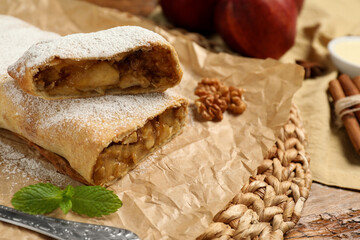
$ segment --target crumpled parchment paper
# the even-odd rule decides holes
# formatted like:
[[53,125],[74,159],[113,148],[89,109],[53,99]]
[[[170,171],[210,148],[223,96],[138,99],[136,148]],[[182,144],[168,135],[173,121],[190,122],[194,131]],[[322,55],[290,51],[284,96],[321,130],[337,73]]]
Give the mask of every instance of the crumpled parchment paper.
[[[49,215],[72,220],[127,228],[135,232],[143,239],[193,239],[204,231],[213,217],[243,186],[262,160],[267,151],[275,142],[279,129],[286,121],[288,117],[293,95],[302,86],[303,70],[294,64],[284,64],[274,60],[260,60],[238,57],[223,53],[217,54],[209,52],[190,40],[180,36],[174,36],[150,22],[115,10],[98,7],[87,3],[68,0],[18,0],[10,1],[0,0],[0,13],[16,16],[45,30],[53,31],[64,35],[76,32],[89,32],[121,25],[138,25],[156,31],[165,37],[177,49],[184,72],[183,80],[176,89],[192,102],[195,98],[194,88],[203,77],[218,77],[227,84],[242,87],[246,90],[244,97],[248,108],[242,115],[236,116],[226,113],[222,122],[203,122],[196,113],[194,105],[189,106],[189,121],[182,134],[146,159],[138,168],[110,187],[122,199],[124,206],[116,213],[105,217],[93,219],[70,213],[65,216],[58,210]],[[0,156],[0,203],[9,206],[11,197],[20,187],[37,182],[50,181],[39,176],[35,179],[21,164],[15,173],[3,171],[9,163],[8,155]],[[39,235],[23,229],[0,223],[0,232],[15,239],[38,239]],[[6,138],[6,144],[10,144],[14,152],[28,150],[27,146],[6,131],[0,131],[0,143]],[[63,185],[74,184],[71,180],[64,176]],[[31,156],[37,158],[41,163],[41,156]],[[23,157],[29,157],[24,152]]]

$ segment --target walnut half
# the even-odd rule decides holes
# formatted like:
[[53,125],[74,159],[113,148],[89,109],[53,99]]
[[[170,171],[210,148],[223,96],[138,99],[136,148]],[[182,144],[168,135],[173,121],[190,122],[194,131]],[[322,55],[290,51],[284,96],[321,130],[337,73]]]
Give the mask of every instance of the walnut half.
[[246,109],[246,104],[242,101],[242,97],[243,89],[234,87],[235,86],[230,86],[229,88],[230,98],[230,102],[228,108],[228,110],[236,114],[240,114],[244,112]]

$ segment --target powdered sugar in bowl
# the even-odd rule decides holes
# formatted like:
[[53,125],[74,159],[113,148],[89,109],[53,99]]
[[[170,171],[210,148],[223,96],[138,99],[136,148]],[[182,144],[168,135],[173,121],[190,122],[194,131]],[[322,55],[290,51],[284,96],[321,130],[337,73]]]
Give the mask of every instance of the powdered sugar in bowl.
[[338,69],[342,72],[347,74],[351,77],[354,77],[360,75],[360,36],[343,36],[345,37],[334,38],[328,45],[328,47],[332,61]]

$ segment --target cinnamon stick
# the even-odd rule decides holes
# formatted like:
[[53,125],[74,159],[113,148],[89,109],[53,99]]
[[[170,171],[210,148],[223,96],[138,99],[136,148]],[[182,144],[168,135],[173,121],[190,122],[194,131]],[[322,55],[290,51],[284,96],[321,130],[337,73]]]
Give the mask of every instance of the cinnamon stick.
[[[338,78],[339,81],[344,92],[346,96],[350,96],[360,94],[360,93],[357,87],[348,75],[344,74],[341,74]],[[355,115],[360,122],[360,112],[355,112]],[[360,104],[356,104],[358,105],[354,105],[354,108],[360,108]]]
[[[360,127],[358,122],[354,114],[352,113],[348,113],[342,117],[342,120],[352,144],[357,152],[360,153]],[[336,79],[329,82],[329,90],[335,102],[343,98],[345,98],[345,94],[338,80]]]
[[360,76],[357,76],[353,78],[353,81],[356,86],[360,92]]

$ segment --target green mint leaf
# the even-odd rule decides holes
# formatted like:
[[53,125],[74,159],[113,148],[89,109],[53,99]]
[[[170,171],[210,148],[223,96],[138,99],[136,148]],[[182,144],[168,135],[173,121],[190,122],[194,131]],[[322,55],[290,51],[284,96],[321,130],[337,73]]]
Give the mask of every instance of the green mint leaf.
[[69,185],[63,190],[63,197],[69,199],[71,199],[75,192],[75,190],[73,186]]
[[59,205],[63,198],[62,193],[63,191],[59,188],[49,183],[37,183],[39,184],[30,185],[21,189],[15,193],[11,201],[11,202],[15,209],[32,214],[43,214],[51,212],[60,206]]
[[75,188],[75,192],[72,198],[72,211],[77,213],[86,215],[90,217],[100,217],[117,211],[122,205],[122,203],[118,196],[111,191],[103,187],[97,186],[79,186]]
[[71,199],[75,192],[75,190],[73,186],[69,185],[63,190],[62,194],[63,198],[59,206],[62,211],[66,214],[70,211],[72,207],[72,203]]
[[59,206],[60,208],[64,213],[65,214],[67,214],[72,207],[72,201],[69,199],[64,199],[60,202]]

